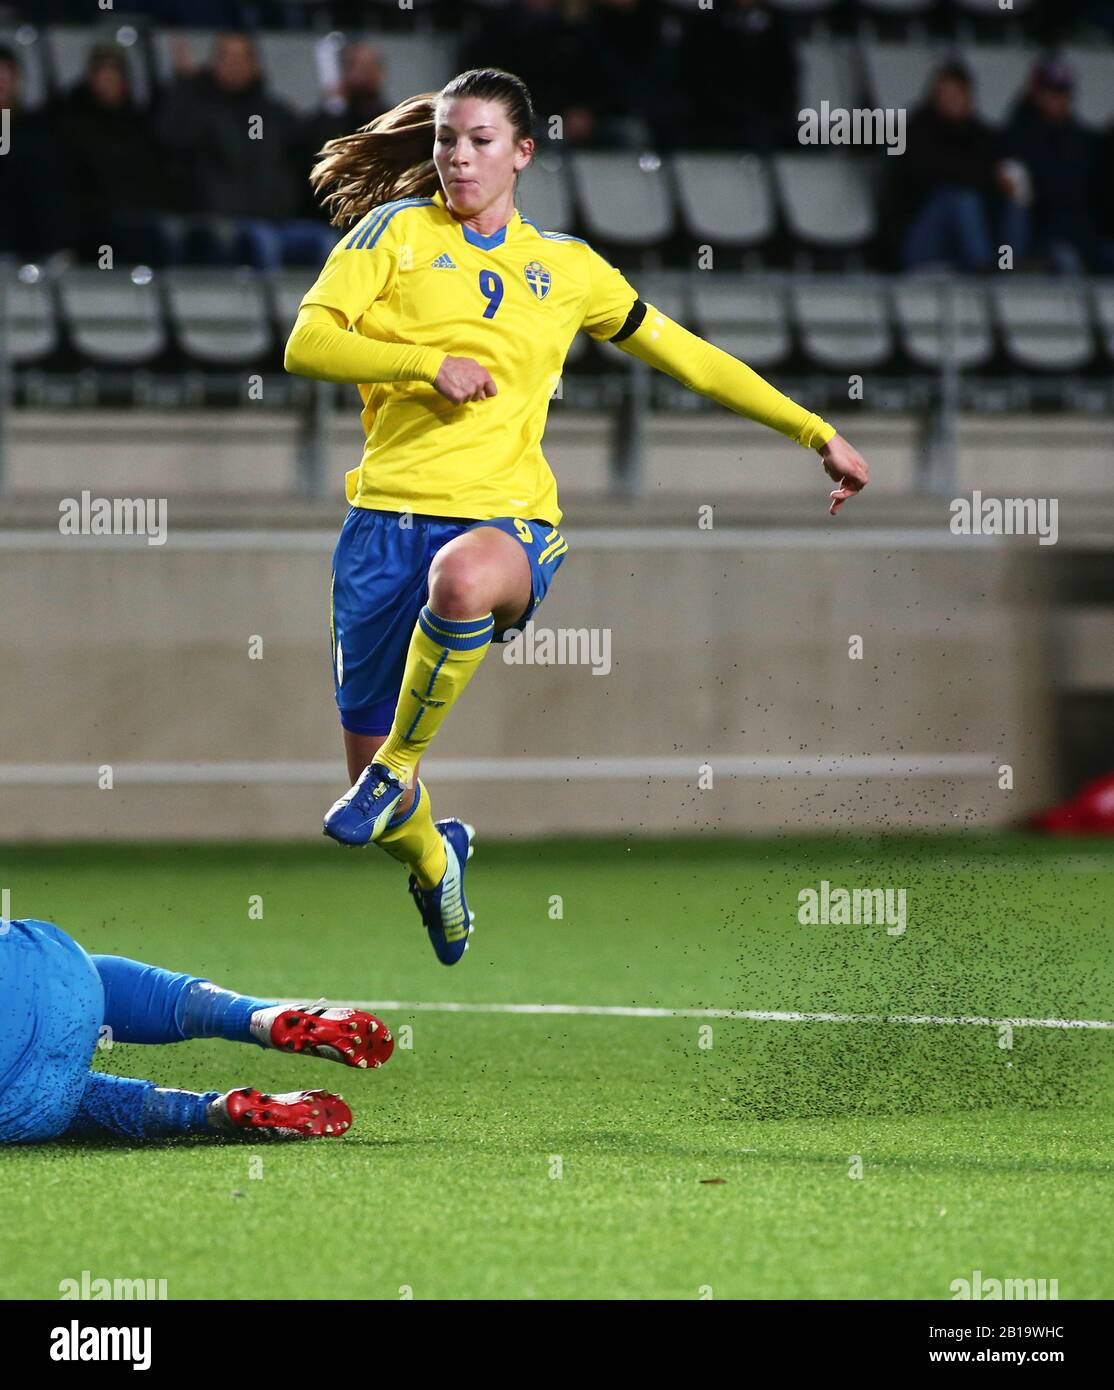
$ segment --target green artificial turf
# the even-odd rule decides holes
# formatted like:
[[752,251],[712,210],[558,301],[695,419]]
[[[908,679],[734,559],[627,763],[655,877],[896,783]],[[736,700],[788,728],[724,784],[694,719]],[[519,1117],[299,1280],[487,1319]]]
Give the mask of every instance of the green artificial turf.
[[[0,1150],[0,1293],[54,1299],[64,1278],[165,1278],[170,1298],[948,1298],[955,1278],[1056,1278],[1061,1299],[1114,1297],[1112,1168],[1114,1031],[983,1026],[430,1011],[403,1007],[382,1011],[404,1046],[375,1074],[211,1040],[164,1048],[114,1047],[96,1065],[192,1089],[336,1087],[352,1103],[357,1123],[344,1139],[262,1146],[188,1140],[147,1145],[63,1143]],[[346,854],[333,846],[7,849],[0,870],[15,916],[54,919],[91,950],[130,955],[259,995],[415,1002],[524,1003],[904,1015],[1114,1019],[1114,844],[949,836],[482,843],[467,882],[478,929],[464,962],[450,970],[436,963],[404,888],[405,873],[376,851]],[[907,927],[800,923],[797,894],[821,883],[906,889]],[[248,915],[253,894],[262,898],[262,920]]]

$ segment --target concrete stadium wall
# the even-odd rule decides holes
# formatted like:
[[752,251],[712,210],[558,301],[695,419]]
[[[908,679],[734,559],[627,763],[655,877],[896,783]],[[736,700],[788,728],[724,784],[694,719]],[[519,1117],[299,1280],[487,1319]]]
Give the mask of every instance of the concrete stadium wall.
[[[293,494],[298,489],[298,417],[259,405],[239,410],[18,410],[9,419],[4,490],[10,496],[67,496],[88,485],[103,494],[184,497]],[[808,455],[769,430],[724,412],[653,413],[645,423],[644,488],[648,496],[691,494],[704,501],[758,495],[801,495],[816,489],[816,471]],[[961,494],[977,487],[1002,496],[1114,497],[1107,423],[1095,415],[1015,415],[960,417],[956,488]],[[566,497],[591,499],[608,492],[613,420],[608,414],[574,410],[557,401],[551,409],[545,449]],[[913,488],[925,427],[918,418],[849,408],[845,413],[828,412],[871,462],[873,497],[909,495]],[[327,432],[325,495],[341,502],[344,472],[360,460],[361,438],[354,398],[333,415]]]
[[[571,550],[537,621],[538,628],[596,628],[610,632],[612,669],[602,676],[583,665],[509,665],[494,648],[443,732],[425,770],[438,812],[465,815],[493,834],[730,829],[994,826],[1007,823],[1051,794],[1047,553],[1030,539],[1001,543],[927,534],[907,545],[884,533],[857,536],[691,529],[569,532]],[[0,840],[84,838],[317,837],[323,810],[346,785],[332,695],[327,632],[331,533],[263,531],[247,539],[177,530],[165,546],[10,533],[0,538]],[[1013,765],[1014,790],[998,789],[998,764]],[[807,760],[850,757],[838,775]],[[114,787],[97,789],[97,768],[112,765]],[[847,656],[852,635],[863,637],[863,660]],[[249,658],[250,639],[262,639],[262,660]],[[711,768],[712,786],[700,787],[701,766]]]

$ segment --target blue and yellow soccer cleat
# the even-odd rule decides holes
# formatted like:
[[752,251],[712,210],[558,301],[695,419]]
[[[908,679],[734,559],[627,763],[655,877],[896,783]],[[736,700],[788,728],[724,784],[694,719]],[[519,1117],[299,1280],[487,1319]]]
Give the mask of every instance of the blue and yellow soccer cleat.
[[475,914],[468,909],[463,890],[464,868],[473,853],[474,828],[456,819],[450,818],[435,822],[435,828],[442,834],[447,856],[447,868],[440,882],[434,889],[421,889],[412,874],[409,880],[409,890],[417,905],[438,959],[445,965],[452,965],[459,961],[467,947]]
[[406,789],[397,776],[383,764],[373,763],[366,768],[352,788],[332,806],[324,818],[323,833],[345,845],[360,846],[375,841],[385,831],[399,801]]

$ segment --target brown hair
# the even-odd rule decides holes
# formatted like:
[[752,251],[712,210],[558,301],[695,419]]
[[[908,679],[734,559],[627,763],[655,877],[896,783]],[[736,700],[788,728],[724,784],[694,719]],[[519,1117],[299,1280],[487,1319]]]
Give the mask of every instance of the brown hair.
[[529,90],[519,77],[497,68],[482,68],[462,72],[439,91],[413,95],[353,133],[327,141],[309,175],[315,194],[330,213],[331,224],[344,229],[360,219],[372,208],[401,197],[429,196],[441,186],[431,155],[437,102],[460,96],[499,101],[505,109],[516,141],[531,136],[535,118]]

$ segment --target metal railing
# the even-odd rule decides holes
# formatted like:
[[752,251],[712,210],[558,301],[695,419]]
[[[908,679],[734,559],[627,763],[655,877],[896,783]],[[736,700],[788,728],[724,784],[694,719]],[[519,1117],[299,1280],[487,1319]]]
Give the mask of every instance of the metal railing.
[[[959,416],[979,392],[979,408],[1010,410],[1028,401],[1043,405],[1056,400],[1066,408],[1108,412],[1114,404],[1114,382],[1108,377],[1050,373],[989,378],[963,370],[963,300],[974,281],[947,274],[906,279],[873,275],[841,276],[716,272],[716,289],[765,289],[782,297],[782,320],[795,342],[778,367],[763,371],[783,390],[817,412],[831,416],[853,436],[855,413],[862,409],[913,413],[921,421],[915,485],[924,493],[949,494],[956,478]],[[235,404],[243,400],[248,364],[224,367],[194,365],[180,352],[171,368],[127,367],[104,360],[73,366],[81,358],[70,351],[67,365],[53,367],[14,362],[11,290],[19,273],[13,263],[0,261],[0,496],[4,492],[12,446],[12,417],[22,407],[88,406],[103,402],[135,408]],[[936,309],[936,325],[920,320],[918,328],[935,333],[939,348],[937,362],[897,369],[889,362],[865,369],[856,364],[853,346],[842,363],[833,357],[826,369],[812,365],[798,338],[816,325],[802,324],[789,299],[803,287],[836,288],[854,304],[855,288],[885,303],[886,326],[896,342],[902,338],[894,293],[898,286],[913,283],[931,293]],[[646,423],[658,411],[699,409],[705,403],[671,379],[651,371],[638,360],[613,350],[593,371],[575,367],[562,379],[558,409],[601,408],[611,415],[610,476],[614,493],[633,497],[643,489]],[[297,494],[321,497],[328,489],[327,432],[341,395],[333,385],[285,377],[271,358],[272,374],[262,376],[268,403],[292,414],[297,432]],[[655,292],[669,279],[684,301],[706,271],[655,276]],[[871,383],[863,398],[848,392],[847,376],[856,373]],[[723,317],[706,332],[713,342],[717,331],[755,327]],[[53,284],[50,291],[57,323],[66,321]],[[826,309],[828,341],[840,325]],[[166,306],[167,339],[174,340],[173,320]],[[280,316],[273,315],[274,338],[281,334]],[[1094,323],[1097,354],[1103,326]],[[860,328],[870,319],[853,318]]]

